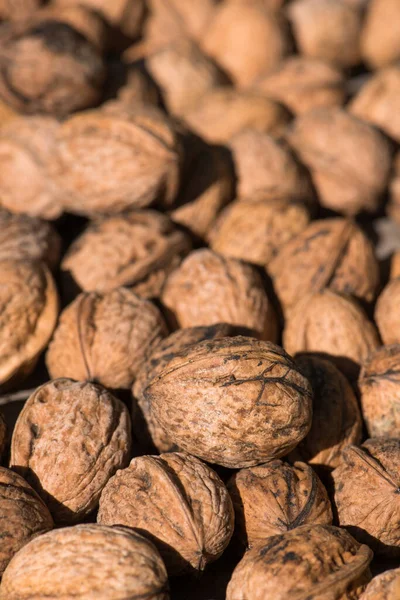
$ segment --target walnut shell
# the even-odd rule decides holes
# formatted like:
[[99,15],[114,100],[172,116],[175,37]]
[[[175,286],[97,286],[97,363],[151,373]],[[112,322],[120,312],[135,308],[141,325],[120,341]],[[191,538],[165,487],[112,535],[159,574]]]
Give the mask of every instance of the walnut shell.
[[300,460],[310,464],[323,476],[327,470],[331,470],[339,465],[343,448],[351,444],[357,444],[361,442],[362,428],[362,418],[356,397],[350,384],[344,375],[330,362],[312,354],[300,354],[295,357],[295,362],[311,384],[313,392],[313,418],[311,428],[307,435],[292,452],[290,456],[290,460]]
[[208,249],[200,249],[191,253],[167,279],[161,298],[162,302],[170,311],[180,327],[191,327],[203,325],[211,325],[222,322],[253,329],[262,339],[275,341],[277,336],[277,321],[275,311],[268,297],[258,272],[251,266],[234,259],[226,258]]
[[346,293],[366,302],[372,302],[379,286],[379,269],[372,244],[356,224],[345,219],[335,218],[314,221],[298,236],[286,244],[274,259],[268,264],[268,272],[272,277],[277,295],[285,311],[291,310],[299,300],[308,294],[317,292],[327,287],[333,291]]
[[0,534],[2,541],[0,548],[0,577],[11,559],[21,547],[27,543],[30,538],[53,528],[53,520],[46,506],[40,498],[24,479],[9,469],[0,467]]
[[[117,100],[127,105],[137,104],[158,106],[160,102],[160,93],[155,83],[148,74],[146,70],[140,65],[136,64],[126,65],[126,71],[123,76],[125,77],[121,86],[121,81],[117,79],[116,84],[116,92]],[[116,61],[115,65],[117,70],[122,67],[120,63]],[[106,106],[104,103],[102,106]]]
[[400,568],[389,570],[373,578],[360,598],[360,600],[397,600],[400,596]]
[[380,68],[394,62],[400,58],[400,5],[398,0],[370,0],[367,6],[367,11],[361,38],[361,47],[363,58],[372,68]]
[[106,292],[121,286],[128,286],[141,297],[158,297],[168,274],[179,265],[183,257],[190,249],[191,244],[187,236],[176,228],[167,216],[152,210],[137,210],[120,216],[116,216],[91,223],[81,236],[76,239],[62,261],[62,269],[69,272],[82,290]]
[[56,523],[73,523],[84,518],[96,507],[103,487],[118,468],[126,466],[130,457],[130,417],[125,405],[102,387],[88,382],[82,383],[65,378],[51,381],[39,387],[26,402],[15,425],[11,445],[11,466],[25,478],[46,502]]
[[43,4],[43,0],[18,0],[18,3],[14,0],[0,0],[0,20],[16,20],[25,19],[31,16]]
[[56,287],[50,272],[44,264],[31,262],[26,259],[20,260],[1,260],[0,265],[0,351],[1,358],[0,367],[0,385],[11,385],[21,378],[31,373],[41,352],[46,347],[56,325],[58,314],[58,297]]
[[270,537],[264,547],[257,547],[248,551],[235,569],[227,589],[226,600],[239,600],[250,598],[254,600],[264,600],[269,597],[278,600],[285,600],[291,598],[298,600],[356,600],[371,577],[368,566],[374,554],[367,546],[358,544],[347,532],[339,528],[325,525],[305,525],[283,534]]
[[201,342],[177,353],[151,381],[144,391],[146,401],[150,403],[154,418],[180,448],[204,460],[232,468],[252,466],[285,455],[305,437],[311,425],[311,388],[307,380],[297,369],[291,358],[279,347],[269,342],[263,342],[247,337],[238,336]]
[[3,415],[0,411],[0,461],[1,459],[7,443],[7,426]]
[[397,252],[394,252],[391,258],[390,273],[390,280],[396,279],[396,278],[400,277],[400,251],[395,251]]
[[257,81],[254,86],[257,91],[283,104],[295,114],[301,114],[315,108],[322,107],[340,106],[344,104],[345,96],[345,80],[342,72],[330,64],[323,61],[302,56],[294,56],[286,59],[273,71],[268,73]]
[[284,245],[303,231],[309,223],[310,218],[307,210],[303,205],[285,201],[271,201],[267,200],[255,201],[249,200],[238,200],[232,203],[222,212],[210,234],[210,245],[213,250],[225,256],[242,260],[265,267]]
[[400,553],[400,531],[399,524],[400,512],[399,479],[400,457],[400,439],[392,438],[374,438],[367,441],[360,446],[350,446],[344,450],[342,463],[333,473],[335,488],[335,501],[340,525],[347,528],[358,541],[367,543],[376,553],[398,557]]
[[46,355],[46,364],[51,378],[67,377],[82,381],[88,380],[97,382],[109,388],[130,388],[146,358],[167,333],[166,325],[160,311],[149,301],[143,300],[125,288],[120,288],[104,294],[92,293],[83,293],[63,311]]
[[330,525],[332,521],[332,510],[327,493],[323,485],[311,467],[299,461],[292,466],[279,460],[275,460],[265,464],[241,470],[233,475],[228,484],[228,490],[231,496],[235,512],[235,531],[242,543],[250,547],[263,546],[268,537],[280,534],[305,524],[317,524]]
[[105,487],[101,495],[98,522],[105,525],[124,525],[138,530],[156,545],[164,561],[169,574],[176,574],[188,570],[202,571],[207,564],[219,558],[230,541],[234,527],[234,515],[231,499],[223,482],[213,470],[195,457],[182,453],[169,453],[158,456],[144,456],[133,459],[128,468],[118,471]]
[[288,137],[290,142],[302,161],[309,169],[322,206],[347,215],[354,215],[362,211],[374,212],[379,209],[382,196],[387,184],[391,162],[391,152],[389,144],[383,135],[375,128],[338,108],[318,108],[296,118]]
[[376,304],[374,317],[381,337],[385,345],[395,344],[400,343],[400,316],[398,312],[398,303],[400,296],[400,278],[394,278],[385,287],[379,296]]
[[398,151],[394,158],[392,170],[392,175],[391,180],[389,186],[389,202],[387,206],[387,212],[390,217],[398,224],[400,224],[400,151]]
[[167,572],[159,554],[150,542],[137,533],[122,527],[110,527],[91,524],[85,524],[72,527],[57,529],[36,538],[18,552],[7,568],[0,587],[0,600],[26,600],[50,598],[57,600],[72,598],[79,600],[94,598],[98,600],[119,600],[123,598],[152,598],[152,600],[169,600]]

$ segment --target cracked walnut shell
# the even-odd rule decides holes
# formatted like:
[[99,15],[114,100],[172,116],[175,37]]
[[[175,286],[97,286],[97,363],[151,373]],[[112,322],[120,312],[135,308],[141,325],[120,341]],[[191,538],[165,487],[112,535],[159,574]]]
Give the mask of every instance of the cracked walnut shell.
[[105,525],[123,525],[137,530],[154,543],[163,558],[169,574],[177,574],[187,570],[203,571],[207,564],[217,559],[227,546],[233,533],[234,515],[231,500],[225,485],[214,471],[195,457],[182,453],[168,453],[157,456],[144,456],[133,459],[128,468],[118,471],[105,487],[101,495],[98,522]]
[[373,578],[360,598],[360,600],[397,600],[400,596],[400,568],[392,569],[380,574]]

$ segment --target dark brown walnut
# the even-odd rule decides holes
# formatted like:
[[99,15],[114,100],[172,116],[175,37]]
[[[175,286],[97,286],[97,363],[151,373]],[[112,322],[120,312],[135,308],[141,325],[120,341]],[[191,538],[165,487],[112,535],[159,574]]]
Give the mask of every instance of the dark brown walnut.
[[97,522],[106,525],[123,525],[135,529],[153,542],[158,549],[164,561],[169,574],[178,574],[188,570],[203,571],[207,564],[219,558],[230,541],[234,527],[234,516],[232,504],[229,494],[223,482],[213,470],[196,458],[184,453],[169,453],[158,456],[144,456],[133,459],[128,468],[118,471],[105,487],[101,496]]
[[303,162],[309,169],[322,206],[347,215],[354,215],[363,211],[374,213],[379,209],[388,180],[391,163],[391,151],[388,141],[377,129],[339,108],[318,108],[301,115],[296,119],[288,136],[289,141]]
[[70,273],[77,284],[85,291],[93,291],[106,292],[121,286],[128,286],[141,297],[154,297],[158,296],[169,273],[180,264],[183,257],[189,252],[191,244],[187,236],[176,228],[167,216],[152,210],[142,211],[138,210],[91,223],[81,236],[76,239],[62,261],[62,269]]
[[350,384],[342,373],[330,362],[312,354],[300,354],[295,357],[295,362],[311,384],[313,392],[313,415],[311,429],[307,435],[292,452],[289,458],[293,460],[299,460],[309,463],[323,476],[327,470],[331,470],[339,465],[343,448],[351,444],[357,444],[361,442],[362,428],[362,418],[356,397]]
[[4,417],[2,413],[0,413],[0,461],[1,459],[7,443],[7,426]]
[[315,293],[326,288],[336,292],[349,294],[363,301],[370,302],[374,300],[379,284],[379,271],[373,245],[354,222],[343,219],[335,218],[314,221],[297,237],[286,244],[274,259],[268,264],[268,272],[272,277],[275,289],[284,310],[291,310],[297,302],[309,293]]
[[279,347],[272,343],[241,336],[201,342],[176,354],[150,382],[144,391],[145,400],[150,403],[153,416],[175,444],[184,450],[207,461],[232,468],[252,466],[288,454],[308,433],[311,423],[312,398],[310,385],[289,356]]
[[43,4],[43,0],[18,0],[17,2],[14,0],[1,0],[0,5],[0,19],[5,21],[12,20],[16,20],[25,19],[29,17],[35,13],[41,6]]
[[281,135],[285,130],[291,116],[286,109],[275,101],[257,92],[244,92],[228,87],[217,87],[205,93],[198,103],[184,115],[184,120],[189,127],[208,142],[226,144],[232,136],[247,128],[277,136]]
[[131,442],[129,413],[124,404],[100,386],[87,382],[83,383],[64,378],[48,382],[37,389],[26,402],[17,420],[12,437],[10,465],[27,480],[47,504],[56,523],[72,523],[80,521],[96,507],[102,490],[110,477],[119,469],[129,464]]
[[369,356],[362,369],[358,384],[361,394],[361,405],[364,419],[370,437],[378,437],[383,436],[400,438],[400,345],[383,346]]
[[93,292],[80,294],[74,302],[63,311],[46,355],[46,364],[51,378],[67,377],[82,381],[88,380],[97,382],[108,388],[119,389],[129,389],[147,357],[167,333],[167,327],[159,310],[152,302],[142,299],[126,288],[119,288],[103,294]]
[[0,260],[0,386],[8,387],[15,384],[32,372],[41,353],[47,346],[57,322],[58,312],[58,296],[55,284],[49,271],[43,263],[29,261],[26,257],[22,260]]
[[361,63],[360,36],[362,28],[362,13],[360,9],[351,5],[345,0],[295,0],[288,6],[288,16],[292,26],[294,35],[299,52],[307,57],[321,59],[343,68],[353,67]]
[[399,526],[400,510],[400,497],[399,493],[400,485],[399,471],[400,465],[400,438],[374,438],[368,440],[360,446],[351,446],[344,450],[342,463],[333,473],[335,488],[335,501],[340,526],[344,527],[349,530],[356,539],[363,543],[367,543],[377,554],[399,557],[400,553],[400,530]]
[[329,63],[323,61],[302,56],[294,56],[286,59],[273,71],[261,77],[255,84],[254,88],[259,92],[283,104],[295,114],[301,114],[316,107],[342,106],[345,100],[345,80],[342,72]]
[[226,258],[208,249],[200,249],[189,254],[179,267],[169,275],[163,290],[161,298],[163,305],[171,312],[171,319],[177,322],[180,327],[191,327],[203,325],[212,325],[223,322],[248,328],[255,331],[261,339],[275,341],[277,337],[277,319],[275,311],[264,288],[262,280],[255,268],[235,259]]
[[279,460],[275,460],[265,464],[240,470],[228,481],[228,490],[231,496],[235,512],[235,531],[242,544],[249,547],[264,546],[266,538],[290,531],[302,525],[313,524],[331,525],[332,521],[332,510],[327,493],[323,485],[311,467],[299,461],[292,466]]
[[23,478],[7,468],[0,467],[0,534],[2,542],[0,549],[0,577],[11,559],[21,547],[27,543],[31,538],[53,528],[53,520],[46,506],[37,494]]
[[391,179],[389,185],[389,202],[387,206],[387,212],[390,217],[398,224],[400,224],[400,150],[395,156],[393,163]]
[[53,164],[59,184],[65,189],[67,211],[92,217],[104,214],[119,213],[126,209],[144,207],[159,199],[168,205],[174,200],[179,183],[179,167],[180,159],[179,148],[174,128],[168,118],[154,107],[134,105],[130,106],[120,102],[116,102],[103,109],[90,111],[71,117],[62,124],[59,131],[57,152]]
[[400,596],[400,568],[389,570],[373,578],[373,579],[368,585],[363,594],[361,595],[360,600],[397,600]]
[[264,600],[269,597],[278,600],[285,600],[292,598],[299,600],[356,600],[372,577],[368,568],[374,553],[366,546],[358,543],[345,531],[336,527],[320,525],[308,525],[270,538],[265,545],[248,551],[235,569],[227,589],[227,600]]
[[400,58],[400,3],[396,0],[371,0],[367,5],[366,16],[361,38],[361,48],[364,61],[373,68],[380,68],[389,64],[393,63]]
[[381,336],[383,343],[387,345],[400,343],[400,316],[398,310],[400,295],[400,278],[396,277],[387,284],[379,296],[376,304],[374,318]]
[[57,219],[63,211],[63,205],[64,193],[53,180],[51,163],[56,149],[56,137],[60,123],[51,117],[36,116],[15,118],[8,122],[0,128],[0,161],[2,165],[0,172],[0,206],[14,213],[23,213],[48,219]]
[[85,524],[54,530],[36,538],[19,551],[7,568],[0,587],[0,600],[26,600],[51,598],[55,600],[62,600],[69,598],[84,600],[91,598],[98,600],[112,600],[148,598],[155,600],[169,600],[167,573],[160,555],[150,542],[137,533],[122,527],[110,527],[91,524]]
[[293,355],[299,352],[315,352],[326,355],[351,379],[358,376],[358,372],[360,367],[372,351],[376,350],[380,344],[379,337],[375,327],[359,304],[349,296],[326,289],[321,292],[305,296],[288,315],[283,335],[283,345],[286,351]]

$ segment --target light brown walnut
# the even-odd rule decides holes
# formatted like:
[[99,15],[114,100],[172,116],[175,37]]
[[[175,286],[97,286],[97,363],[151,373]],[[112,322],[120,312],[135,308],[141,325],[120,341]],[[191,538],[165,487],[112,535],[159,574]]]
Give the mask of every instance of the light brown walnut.
[[373,578],[360,598],[360,600],[397,600],[400,596],[400,568],[392,569],[380,574]]
[[25,19],[33,15],[38,8],[43,4],[43,0],[1,0],[0,5],[0,19],[5,21],[10,20],[16,20]]
[[2,457],[4,450],[5,450],[8,439],[7,432],[7,426],[3,415],[0,411],[0,459],[1,461]]
[[362,33],[361,42],[362,55],[367,64],[373,68],[380,68],[395,62],[400,58],[400,5],[398,0],[370,0],[367,5],[367,9],[365,21]]
[[390,218],[394,220],[398,224],[400,224],[400,151],[398,151],[395,156],[392,167],[391,179],[389,183],[389,201],[387,207],[387,212]]
[[377,300],[374,317],[380,334],[384,344],[388,345],[400,343],[400,316],[398,310],[398,306],[400,295],[400,278],[396,277],[389,282],[382,291]]

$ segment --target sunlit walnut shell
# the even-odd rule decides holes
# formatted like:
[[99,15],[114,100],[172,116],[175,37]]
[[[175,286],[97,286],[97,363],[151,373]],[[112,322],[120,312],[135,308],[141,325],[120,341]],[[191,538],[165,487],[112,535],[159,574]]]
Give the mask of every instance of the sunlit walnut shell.
[[400,316],[398,310],[400,295],[400,278],[396,277],[389,282],[378,297],[375,309],[374,317],[383,343],[387,345],[400,343]]
[[397,600],[400,596],[400,568],[392,569],[380,574],[373,578],[360,598],[360,600]]
[[365,21],[362,33],[361,42],[362,55],[367,64],[374,68],[380,68],[389,64],[393,63],[400,58],[400,5],[398,0],[370,0],[367,4],[367,9]]

